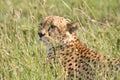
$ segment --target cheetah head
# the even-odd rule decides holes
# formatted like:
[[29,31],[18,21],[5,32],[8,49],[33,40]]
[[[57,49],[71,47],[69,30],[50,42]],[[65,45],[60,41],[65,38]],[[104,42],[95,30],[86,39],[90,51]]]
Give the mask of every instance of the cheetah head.
[[64,43],[67,41],[67,42],[72,40],[74,39],[73,35],[78,28],[78,24],[77,22],[73,23],[70,22],[70,20],[63,18],[65,17],[53,16],[49,16],[44,18],[40,21],[38,32],[40,42],[42,42],[46,45],[54,45],[55,43],[59,44]]

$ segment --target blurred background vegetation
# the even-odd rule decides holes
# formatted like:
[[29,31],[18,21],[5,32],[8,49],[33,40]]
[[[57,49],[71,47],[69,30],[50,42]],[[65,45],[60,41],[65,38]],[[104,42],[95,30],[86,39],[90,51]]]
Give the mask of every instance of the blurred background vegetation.
[[39,44],[37,37],[37,31],[39,22],[41,18],[50,15],[56,15],[65,17],[70,19],[73,21],[79,21],[80,25],[80,29],[78,30],[77,34],[81,42],[85,44],[90,48],[94,49],[95,50],[100,54],[105,55],[109,57],[118,57],[120,58],[120,9],[120,0],[0,0],[0,80],[54,80],[60,79],[62,76],[62,71],[58,66],[56,69],[59,75],[60,76],[56,79],[54,77],[50,70],[49,65],[46,64],[46,56],[44,47]]

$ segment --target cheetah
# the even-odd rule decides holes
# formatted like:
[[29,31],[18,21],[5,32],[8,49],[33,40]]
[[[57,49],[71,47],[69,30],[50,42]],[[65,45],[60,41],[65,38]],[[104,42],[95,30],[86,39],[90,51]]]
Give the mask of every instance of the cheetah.
[[54,59],[58,59],[60,60],[65,72],[66,72],[64,80],[116,80],[116,75],[120,76],[120,59],[112,58],[108,58],[99,54],[93,50],[88,48],[81,43],[77,37],[75,32],[79,29],[79,23],[77,22],[71,22],[70,20],[63,17],[57,16],[47,16],[41,20],[39,25],[38,34],[40,42],[46,46],[47,56],[48,54],[47,58],[50,60]]

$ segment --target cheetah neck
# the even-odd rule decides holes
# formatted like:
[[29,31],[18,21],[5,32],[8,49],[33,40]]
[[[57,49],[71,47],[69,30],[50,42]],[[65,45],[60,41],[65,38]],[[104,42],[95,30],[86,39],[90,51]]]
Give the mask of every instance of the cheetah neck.
[[69,46],[73,46],[72,47],[77,50],[79,46],[80,47],[85,47],[79,40],[75,34],[69,34],[68,32],[68,37],[66,38],[65,36],[62,40],[61,38],[61,42],[60,40],[59,43],[54,44],[50,44],[47,46],[46,47],[48,56],[49,55],[53,53],[55,54],[53,55],[60,53],[60,52],[66,50],[64,49],[69,49],[68,45]]
[[69,32],[66,32],[67,37],[66,37],[62,40],[63,44],[67,44],[75,41],[79,42],[79,41],[75,33],[70,34]]
[[82,46],[84,45],[80,42],[75,33],[72,34],[66,33],[69,37],[63,40],[61,44],[64,45],[73,45],[78,46]]

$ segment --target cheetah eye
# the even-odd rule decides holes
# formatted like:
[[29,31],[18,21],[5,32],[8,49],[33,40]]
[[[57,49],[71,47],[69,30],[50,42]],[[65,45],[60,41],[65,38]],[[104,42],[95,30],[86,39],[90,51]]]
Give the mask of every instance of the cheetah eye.
[[55,28],[56,26],[55,25],[51,25],[51,28]]
[[55,25],[51,25],[48,30],[49,32],[50,29],[54,29],[56,26]]

